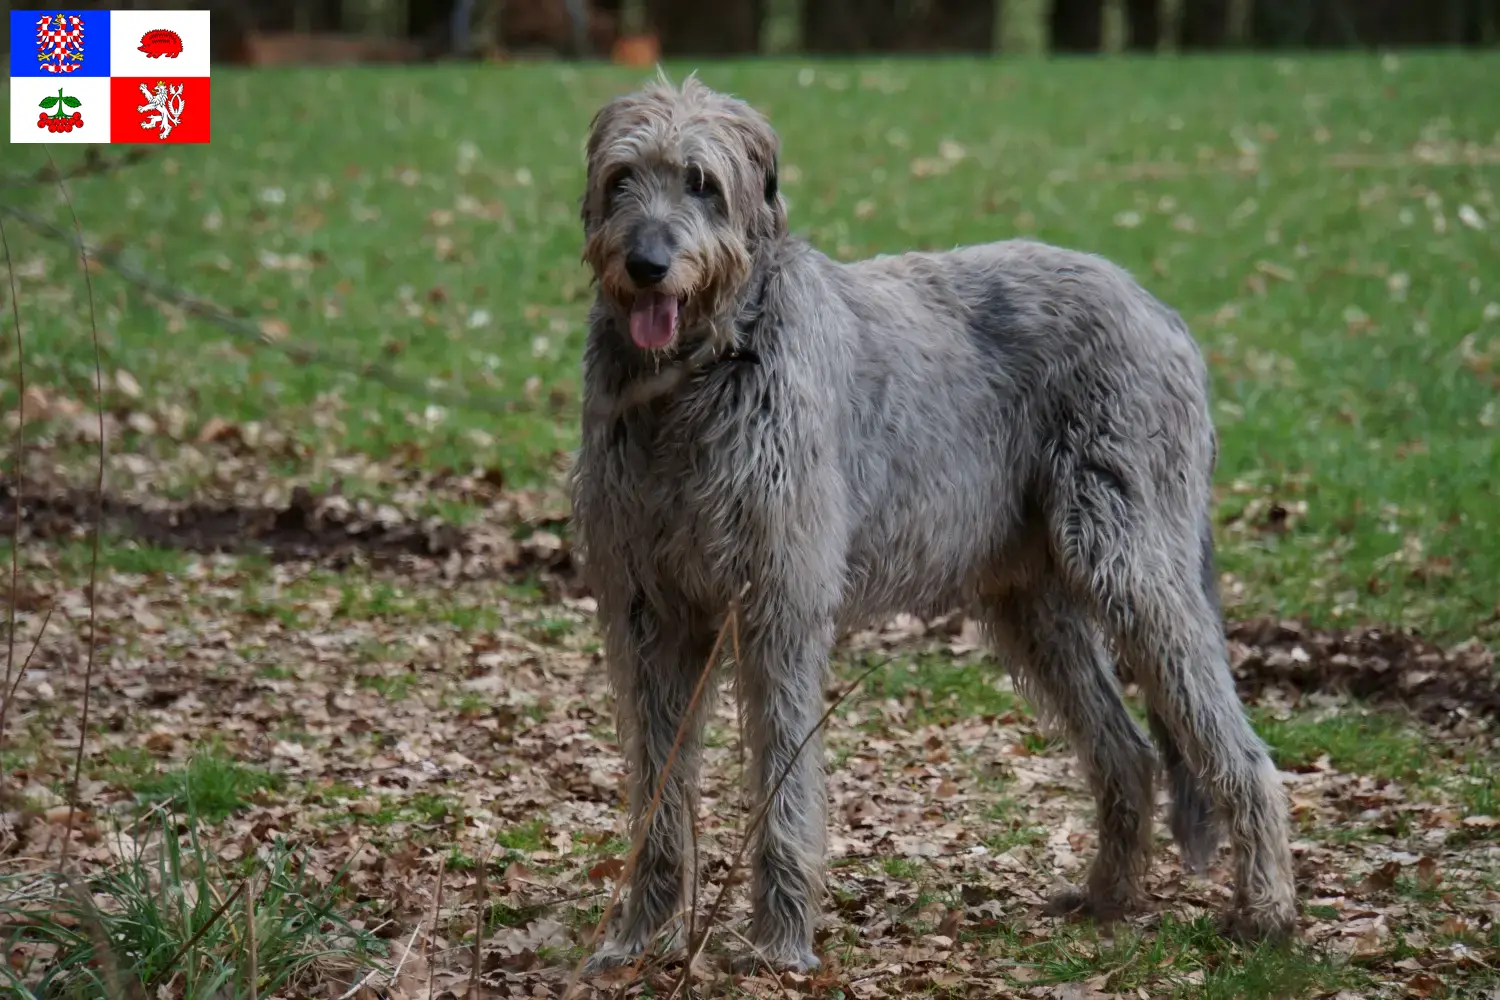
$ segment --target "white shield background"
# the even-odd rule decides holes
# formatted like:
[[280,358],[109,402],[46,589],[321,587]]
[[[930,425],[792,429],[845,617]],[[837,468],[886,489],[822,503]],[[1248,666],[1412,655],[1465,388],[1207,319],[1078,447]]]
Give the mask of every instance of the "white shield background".
[[[10,142],[17,143],[109,143],[111,135],[110,124],[110,82],[108,77],[84,77],[71,74],[65,76],[29,77],[12,77],[10,81]],[[57,96],[60,88],[65,96],[81,100],[81,107],[66,110],[82,114],[84,125],[66,133],[55,133],[37,126],[38,117],[44,110],[50,115],[57,111],[56,107],[44,109],[38,105],[44,98]]]
[[[163,11],[115,10],[110,12],[110,74],[119,77],[151,77],[165,80],[184,77],[210,77],[210,12],[205,10],[169,10]],[[183,52],[174,58],[164,56],[152,58],[139,51],[142,36],[154,29],[174,30],[183,40]]]

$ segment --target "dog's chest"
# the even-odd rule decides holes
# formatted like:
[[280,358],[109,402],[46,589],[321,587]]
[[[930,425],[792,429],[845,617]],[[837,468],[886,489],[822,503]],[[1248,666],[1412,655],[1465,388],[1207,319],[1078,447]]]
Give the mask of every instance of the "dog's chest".
[[738,385],[718,380],[666,405],[624,417],[588,436],[582,459],[592,497],[591,547],[610,551],[628,574],[668,581],[690,599],[717,606],[738,588],[756,553],[772,541],[766,535],[786,502],[778,486],[786,480],[775,468],[779,427],[746,411]]

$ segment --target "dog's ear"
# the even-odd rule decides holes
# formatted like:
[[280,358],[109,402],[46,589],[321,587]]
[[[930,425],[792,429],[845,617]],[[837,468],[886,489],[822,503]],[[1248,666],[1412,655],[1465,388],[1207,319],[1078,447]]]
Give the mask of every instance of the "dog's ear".
[[603,194],[599,189],[600,183],[599,171],[602,166],[602,155],[607,146],[611,144],[626,118],[639,103],[637,95],[631,94],[615,98],[601,107],[590,121],[585,145],[586,177],[585,187],[580,206],[580,215],[586,232],[591,231],[602,221],[604,213]]
[[782,236],[786,229],[785,203],[780,194],[779,181],[779,138],[767,119],[762,114],[746,105],[741,105],[740,111],[748,159],[758,172],[758,186],[766,209],[769,213],[769,235]]

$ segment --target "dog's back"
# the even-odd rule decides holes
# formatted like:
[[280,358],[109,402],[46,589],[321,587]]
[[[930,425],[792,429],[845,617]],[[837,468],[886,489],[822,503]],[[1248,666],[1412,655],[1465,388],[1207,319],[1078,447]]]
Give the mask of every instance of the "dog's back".
[[[1077,438],[1102,436],[1118,446],[1110,466],[1124,488],[1150,489],[1149,477],[1173,474],[1190,452],[1212,447],[1202,357],[1183,321],[1117,266],[1099,257],[1018,239],[929,254],[916,252],[839,264],[810,249],[791,265],[817,272],[812,279],[843,306],[832,314],[843,320],[777,335],[797,339],[799,363],[826,367],[818,381],[845,396],[838,408],[843,424],[827,443],[838,455],[851,506],[847,608],[850,623],[898,611],[938,611],[962,601],[982,577],[1027,569],[1018,550],[1029,509],[1040,506]],[[1164,412],[1174,412],[1170,436],[1157,427]]]

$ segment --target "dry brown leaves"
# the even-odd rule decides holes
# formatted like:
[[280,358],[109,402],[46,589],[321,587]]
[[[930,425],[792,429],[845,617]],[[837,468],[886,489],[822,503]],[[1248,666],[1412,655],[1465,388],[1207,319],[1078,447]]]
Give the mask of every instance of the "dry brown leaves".
[[[214,849],[231,861],[283,836],[313,852],[312,878],[331,881],[340,867],[362,922],[390,940],[394,954],[417,942],[389,996],[465,996],[473,979],[473,931],[481,909],[487,921],[476,980],[487,996],[555,996],[619,875],[624,852],[622,773],[587,595],[578,594],[561,532],[560,492],[515,493],[482,474],[424,478],[350,459],[349,468],[389,487],[383,500],[352,500],[252,473],[178,504],[120,477],[105,514],[114,530],[191,552],[175,573],[100,571],[97,715],[72,853],[82,865],[111,865],[121,849],[109,830],[135,807],[134,793],[110,755],[144,755],[158,770],[179,767],[212,736],[234,757],[282,776],[282,791],[260,794],[212,832]],[[827,966],[814,976],[739,977],[734,988],[755,996],[893,997],[936,988],[954,996],[1115,996],[1138,970],[1102,966],[1072,982],[1046,956],[1098,953],[1097,941],[1040,912],[1046,893],[1081,876],[1094,848],[1092,805],[1072,756],[1043,742],[1027,712],[923,722],[918,691],[883,701],[857,695],[829,722],[829,918],[819,940]],[[1285,775],[1294,810],[1306,940],[1329,953],[1351,957],[1398,992],[1434,996],[1446,982],[1500,959],[1492,948],[1500,849],[1483,816],[1465,815],[1450,793],[1317,766]],[[56,539],[76,537],[90,507],[67,480],[40,466],[25,501],[19,639],[29,641],[48,606],[58,611],[12,710],[14,797],[0,820],[7,863],[44,869],[58,855],[65,811],[54,789],[75,741],[87,612],[80,580],[62,569]],[[1335,689],[1412,704],[1434,723],[1433,740],[1488,747],[1494,693],[1479,649],[1438,650],[1406,636],[1374,630],[1336,634],[1250,622],[1232,631],[1237,673],[1246,695],[1285,702]],[[742,831],[734,706],[721,691],[712,719],[698,832],[706,901],[718,892]],[[1207,880],[1184,875],[1163,832],[1148,885],[1154,910],[1115,936],[1209,915],[1227,900],[1226,856]],[[940,651],[968,669],[989,670],[975,627],[956,617],[927,623],[906,617],[846,639],[846,651]],[[729,988],[720,954],[738,949],[746,917],[742,888],[731,898],[722,933],[694,977],[701,995]],[[420,513],[435,496],[482,503],[479,519],[459,529]],[[635,984],[599,980],[591,990],[670,993],[681,971],[652,964]],[[515,595],[503,582],[520,571],[541,575],[543,597]],[[1150,978],[1138,995],[1190,986],[1201,971]],[[259,542],[274,559],[267,567],[231,554]],[[219,437],[204,452],[231,459],[237,446]],[[1355,825],[1377,835],[1341,839]]]

